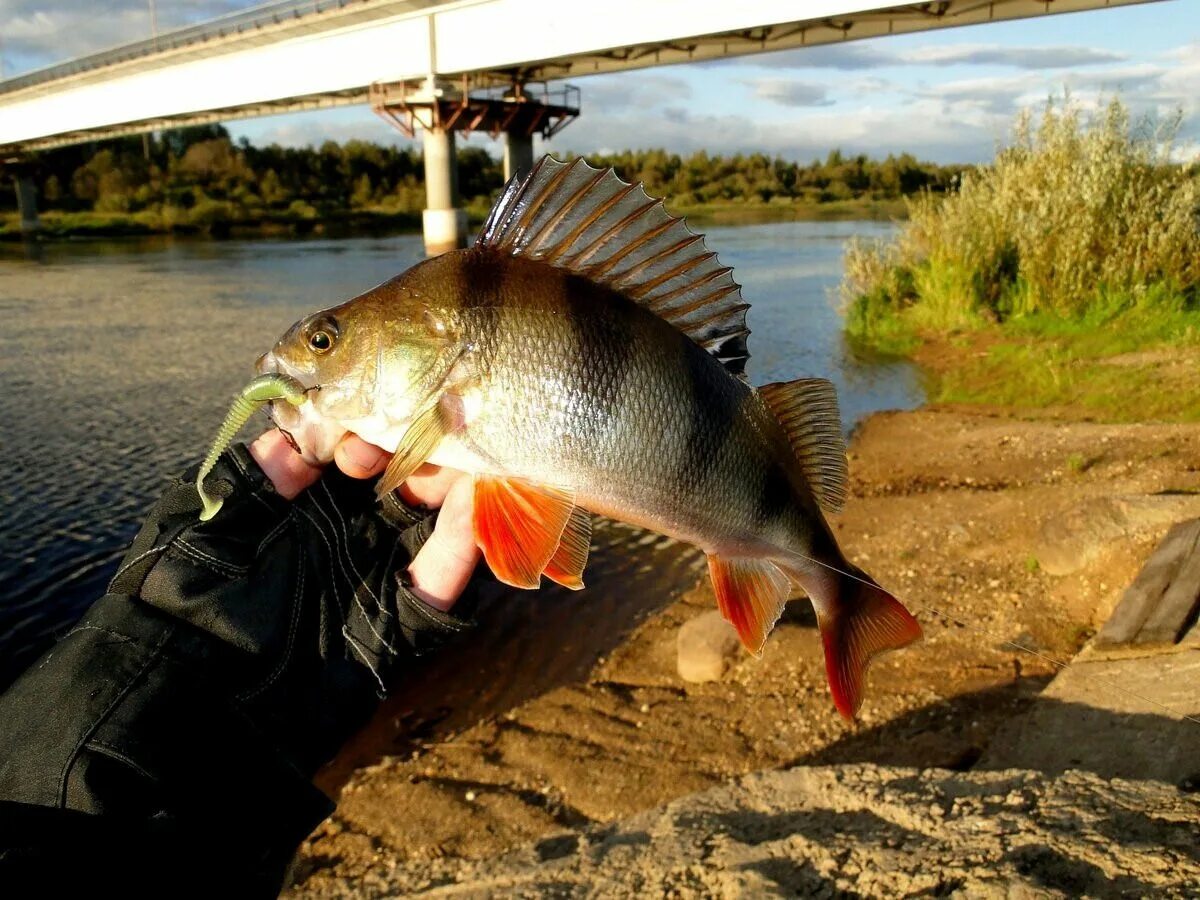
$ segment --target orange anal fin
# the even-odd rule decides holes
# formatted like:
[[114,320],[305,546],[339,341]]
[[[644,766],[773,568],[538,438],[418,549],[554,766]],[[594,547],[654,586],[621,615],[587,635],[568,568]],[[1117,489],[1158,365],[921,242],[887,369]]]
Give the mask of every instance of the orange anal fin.
[[572,511],[557,548],[543,571],[544,575],[558,584],[573,590],[581,590],[584,586],[582,575],[587,561],[590,545],[592,522],[590,513],[576,506]]
[[519,479],[480,475],[475,480],[474,513],[474,536],[490,568],[499,580],[518,588],[537,588],[540,583],[540,576],[555,554],[574,507],[574,495],[561,489],[533,484]]
[[759,656],[767,636],[782,612],[791,590],[791,581],[773,562],[764,559],[748,558],[727,559],[710,553],[707,560],[719,611],[734,627],[747,650]]
[[898,600],[863,573],[853,570],[856,574],[827,573],[824,577],[799,576],[799,580],[813,600],[822,637],[828,682],[836,708],[847,719],[853,721],[863,700],[868,666],[875,657],[883,653],[901,648],[921,638],[922,631],[919,623]]

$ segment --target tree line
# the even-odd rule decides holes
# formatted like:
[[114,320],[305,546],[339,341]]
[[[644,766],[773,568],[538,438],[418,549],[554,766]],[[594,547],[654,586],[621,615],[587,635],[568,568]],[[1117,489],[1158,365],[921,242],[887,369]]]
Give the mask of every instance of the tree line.
[[[35,157],[35,178],[41,211],[132,218],[158,230],[268,221],[313,221],[360,213],[416,219],[424,205],[422,157],[419,150],[352,140],[342,143],[327,141],[317,147],[255,146],[244,139],[234,142],[224,127],[215,125],[172,130],[150,138],[132,137],[45,151]],[[671,205],[813,203],[858,199],[889,200],[928,190],[939,194],[951,189],[964,167],[935,165],[904,154],[880,160],[833,151],[823,160],[801,163],[757,153],[722,156],[701,152],[686,156],[659,149],[590,156],[593,164],[613,166],[624,179],[643,181],[649,194],[667,197]],[[502,164],[481,148],[466,146],[458,151],[460,195],[473,216],[483,216],[502,183]],[[16,205],[12,191],[0,192],[0,204],[9,211]]]

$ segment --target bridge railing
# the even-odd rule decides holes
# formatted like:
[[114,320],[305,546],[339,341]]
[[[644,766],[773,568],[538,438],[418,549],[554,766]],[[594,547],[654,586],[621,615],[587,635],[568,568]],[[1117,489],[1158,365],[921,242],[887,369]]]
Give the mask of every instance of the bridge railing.
[[[385,5],[379,0],[277,0],[200,23],[162,33],[150,38],[126,44],[0,81],[0,95],[99,68],[194,44],[241,34],[290,21],[355,6]],[[422,9],[436,5],[439,0],[394,0],[386,5],[399,11]]]

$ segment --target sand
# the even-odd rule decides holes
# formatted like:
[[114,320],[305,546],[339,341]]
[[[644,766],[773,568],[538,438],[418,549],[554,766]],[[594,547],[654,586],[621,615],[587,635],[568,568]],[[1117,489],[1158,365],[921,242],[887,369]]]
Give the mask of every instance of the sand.
[[1200,853],[1195,842],[1198,800],[1161,783],[1103,779],[1086,771],[1050,776],[1021,769],[969,774],[863,764],[798,768],[751,774],[719,788],[685,797],[613,825],[559,832],[497,858],[482,860],[454,858],[382,866],[356,881],[316,880],[297,897],[630,897],[721,898],[786,896],[821,897],[953,896],[991,898],[1159,896],[1193,897],[1200,882]]

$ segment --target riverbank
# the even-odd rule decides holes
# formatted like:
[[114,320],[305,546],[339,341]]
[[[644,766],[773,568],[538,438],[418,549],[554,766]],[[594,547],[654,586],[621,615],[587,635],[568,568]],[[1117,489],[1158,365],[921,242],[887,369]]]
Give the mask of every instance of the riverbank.
[[[221,215],[191,218],[166,216],[153,212],[121,213],[44,211],[40,216],[39,241],[81,238],[113,238],[167,235],[230,238],[278,237],[320,235],[331,237],[401,233],[420,231],[422,214],[381,210],[355,210],[333,215],[320,215],[310,208],[250,218],[227,218]],[[0,240],[18,241],[23,239],[16,214],[0,216]]]
[[[333,214],[322,214],[310,206],[256,217],[226,217],[218,211],[207,217],[172,217],[153,212],[119,213],[45,211],[40,216],[39,240],[142,236],[164,234],[224,238],[278,237],[316,235],[331,237],[401,233],[421,231],[421,212],[398,212],[384,208],[348,210]],[[702,227],[760,224],[796,221],[887,221],[903,219],[907,214],[904,199],[875,200],[862,198],[824,202],[793,201],[766,203],[717,203],[688,206],[668,206],[673,213],[686,216],[691,224]],[[21,241],[19,217],[14,213],[0,215],[0,240]],[[472,205],[468,210],[468,220],[473,228],[483,223],[488,209]]]
[[923,371],[926,394],[930,402],[978,408],[1013,415],[1080,419],[1101,422],[1200,422],[1200,309],[1185,310],[1133,310],[1107,318],[1073,320],[1043,317],[936,332],[893,320],[889,332],[874,335],[868,349],[915,362]]
[[[299,861],[297,896],[326,896],[391,872],[424,870],[489,869],[485,861],[521,846],[550,846],[563,829],[597,829],[755,771],[792,767],[857,764],[960,770],[971,768],[1006,722],[1029,707],[1056,670],[1046,659],[1069,660],[1107,616],[1172,520],[1200,514],[1200,426],[1189,424],[1105,424],[1078,421],[1078,411],[1054,410],[1033,418],[935,404],[920,411],[872,415],[854,436],[850,458],[852,499],[834,525],[848,555],[906,601],[925,627],[925,641],[874,666],[860,725],[844,724],[829,703],[818,635],[804,603],[792,604],[758,660],[740,654],[722,680],[703,684],[683,683],[675,669],[679,626],[712,608],[713,598],[697,564],[693,577],[699,586],[675,600],[643,596],[643,612],[551,630],[537,615],[545,606],[510,603],[482,610],[483,631],[539,634],[508,659],[481,635],[419,673],[324,776],[323,787],[340,796],[339,811],[306,842]],[[553,599],[586,613],[591,598],[585,593]],[[1096,516],[1095,508],[1123,502],[1121,515]],[[566,655],[578,661],[572,669],[551,664]],[[961,849],[988,855],[982,842]]]

